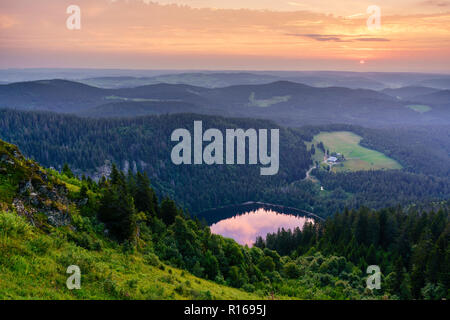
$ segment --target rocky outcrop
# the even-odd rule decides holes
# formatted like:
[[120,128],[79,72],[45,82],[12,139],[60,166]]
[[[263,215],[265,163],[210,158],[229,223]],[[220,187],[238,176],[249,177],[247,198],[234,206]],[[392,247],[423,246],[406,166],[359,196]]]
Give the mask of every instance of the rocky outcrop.
[[55,177],[48,173],[37,164],[31,160],[27,160],[18,150],[15,146],[0,141],[0,174],[4,176],[10,189],[10,193],[14,193],[13,199],[9,200],[9,204],[18,214],[27,218],[31,224],[39,227],[47,224],[58,227],[71,224],[69,209],[71,202],[68,197],[68,192],[66,186]]

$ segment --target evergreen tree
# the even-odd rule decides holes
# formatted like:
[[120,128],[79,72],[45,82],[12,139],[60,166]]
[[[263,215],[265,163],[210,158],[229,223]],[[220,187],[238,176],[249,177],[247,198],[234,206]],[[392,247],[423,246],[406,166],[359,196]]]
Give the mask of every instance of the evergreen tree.
[[178,209],[174,201],[168,198],[166,198],[161,202],[160,211],[160,217],[162,220],[166,225],[170,225],[174,223],[175,221],[175,217],[180,214],[179,213]]
[[148,213],[146,214],[152,216],[156,215],[157,207],[157,202],[156,195],[153,190],[150,186],[150,181],[146,173],[143,174],[137,173],[134,191],[134,198],[136,209],[143,212]]
[[101,199],[100,200],[99,214],[98,215],[100,220],[106,224],[114,237],[121,241],[128,239],[132,239],[135,228],[135,221],[138,220],[132,217],[136,212],[133,199],[126,186],[123,175],[119,173],[115,165],[113,164],[110,184],[106,184],[106,186],[103,190]]
[[69,166],[67,163],[64,163],[62,171],[63,175],[64,174],[69,178],[74,178],[74,175]]

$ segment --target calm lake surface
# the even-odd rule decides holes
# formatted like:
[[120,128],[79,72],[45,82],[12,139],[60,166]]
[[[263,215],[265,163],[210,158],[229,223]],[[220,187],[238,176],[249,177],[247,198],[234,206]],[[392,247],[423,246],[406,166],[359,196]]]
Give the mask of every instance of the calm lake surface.
[[241,215],[237,215],[231,218],[225,219],[211,225],[211,233],[218,234],[236,240],[239,244],[252,246],[258,236],[265,238],[268,233],[276,232],[281,228],[293,230],[298,227],[301,229],[306,222],[314,222],[314,220],[310,218],[280,213],[274,211],[261,208],[254,211],[247,212]]

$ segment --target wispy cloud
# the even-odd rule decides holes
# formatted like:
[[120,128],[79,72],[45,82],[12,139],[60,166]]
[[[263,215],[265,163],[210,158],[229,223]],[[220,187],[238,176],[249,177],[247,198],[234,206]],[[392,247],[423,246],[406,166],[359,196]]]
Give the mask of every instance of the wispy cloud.
[[292,2],[287,2],[288,5],[296,7],[305,7],[305,5],[301,3],[295,2],[290,1]]
[[387,42],[391,40],[384,38],[361,37],[349,36],[350,35],[337,34],[286,34],[289,36],[301,37],[310,38],[319,41],[343,42],[352,42],[356,41],[371,42]]
[[347,16],[347,18],[353,18],[365,16],[368,14],[365,13],[358,13],[354,14]]
[[391,40],[384,38],[356,38],[352,40],[357,41],[375,42],[388,42]]
[[313,39],[317,41],[322,41],[341,42],[349,42],[347,41],[342,39],[340,35],[326,34],[285,34],[291,36],[308,38]]
[[450,7],[450,1],[438,0],[426,0],[428,1],[423,1],[418,4],[421,5],[426,6],[441,7]]

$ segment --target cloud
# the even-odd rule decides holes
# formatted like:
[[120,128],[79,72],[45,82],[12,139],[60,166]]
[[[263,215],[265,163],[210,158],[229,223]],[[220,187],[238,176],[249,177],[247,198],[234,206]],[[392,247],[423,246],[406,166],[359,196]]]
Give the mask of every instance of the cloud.
[[354,14],[347,16],[347,18],[353,18],[365,16],[368,14],[365,13],[358,13]]
[[296,7],[305,7],[305,5],[301,3],[295,2],[287,2],[288,5]]
[[423,1],[418,4],[425,6],[443,7],[449,7],[450,5],[450,1],[436,0],[426,0],[428,1]]
[[385,38],[379,38],[357,37],[353,36],[338,34],[340,35],[332,34],[285,34],[289,36],[303,37],[313,39],[317,41],[321,41],[342,42],[352,42],[356,41],[369,42],[386,42],[390,41],[389,39]]
[[341,39],[341,35],[321,34],[285,34],[289,36],[303,37],[313,39],[317,41],[322,41],[341,42],[348,42],[348,41]]
[[391,40],[384,38],[356,38],[352,40],[357,41],[362,41],[373,42],[371,41],[376,42],[388,42]]

